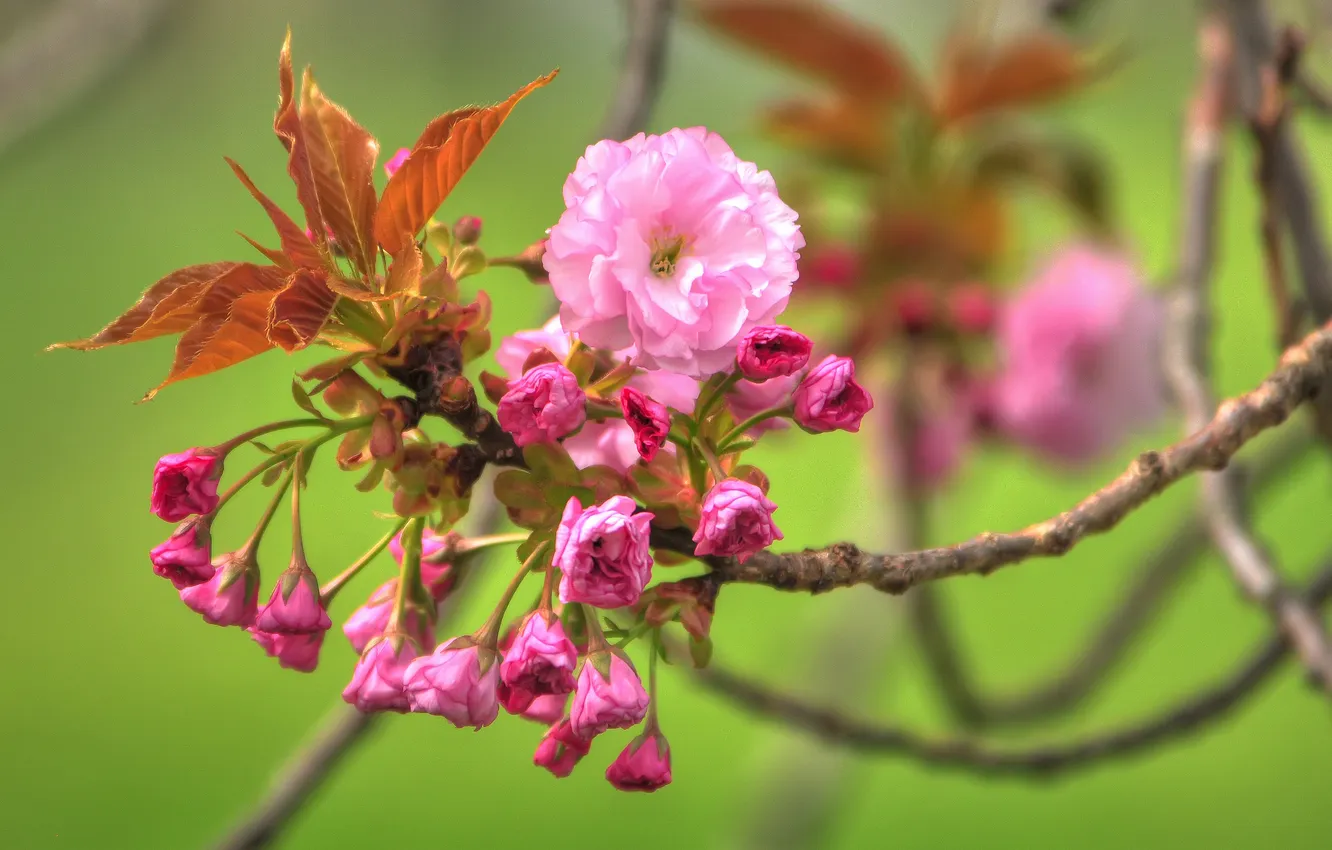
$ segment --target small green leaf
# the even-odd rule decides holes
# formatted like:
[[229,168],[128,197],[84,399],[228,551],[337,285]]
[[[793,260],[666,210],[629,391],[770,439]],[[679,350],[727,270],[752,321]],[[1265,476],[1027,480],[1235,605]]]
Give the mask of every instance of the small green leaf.
[[275,484],[282,475],[286,467],[282,464],[277,464],[267,469],[261,480],[262,485],[267,487]]
[[525,462],[539,481],[578,484],[580,480],[579,468],[561,444],[537,443],[524,447],[523,452]]
[[691,637],[689,644],[689,648],[694,667],[700,669],[706,667],[711,659],[713,651],[713,645],[710,638],[698,639]]
[[497,474],[494,484],[494,496],[503,504],[508,507],[527,510],[544,509],[547,504],[542,488],[533,475],[525,470],[509,469]]
[[327,418],[319,411],[306,391],[301,385],[298,380],[293,379],[291,386],[293,398],[298,407],[319,419],[325,419]]

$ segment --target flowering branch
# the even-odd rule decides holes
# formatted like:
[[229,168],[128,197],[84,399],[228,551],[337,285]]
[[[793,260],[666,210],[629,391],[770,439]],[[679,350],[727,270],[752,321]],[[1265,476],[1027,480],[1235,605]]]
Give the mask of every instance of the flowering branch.
[[[1241,665],[1216,684],[1186,698],[1164,712],[1122,728],[1065,743],[1017,749],[992,749],[971,739],[935,739],[906,728],[882,725],[848,716],[772,690],[727,671],[715,664],[691,672],[700,683],[752,712],[797,727],[828,742],[866,753],[899,755],[942,767],[962,769],[989,776],[1047,777],[1140,753],[1158,744],[1198,732],[1235,710],[1274,675],[1290,650],[1285,635],[1278,633],[1267,639]],[[1319,606],[1332,594],[1332,565],[1321,571],[1303,596],[1304,605]]]
[[[1141,453],[1120,476],[1067,511],[1016,532],[983,534],[953,546],[895,554],[865,554],[854,543],[839,543],[823,548],[780,554],[767,551],[753,555],[744,564],[728,560],[713,560],[713,573],[719,582],[760,584],[783,590],[815,593],[863,584],[894,595],[922,583],[960,575],[987,575],[1000,568],[1032,558],[1063,555],[1088,536],[1109,530],[1148,500],[1192,472],[1223,469],[1242,446],[1262,432],[1285,422],[1300,405],[1314,397],[1332,370],[1332,324],[1315,331],[1283,354],[1278,367],[1254,390],[1220,404],[1211,420],[1189,437],[1164,449]],[[676,551],[692,551],[678,533],[657,532],[653,541]]]

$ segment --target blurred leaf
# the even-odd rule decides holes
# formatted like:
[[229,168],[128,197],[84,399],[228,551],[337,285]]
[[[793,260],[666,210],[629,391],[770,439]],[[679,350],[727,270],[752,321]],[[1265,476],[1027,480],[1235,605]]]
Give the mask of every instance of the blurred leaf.
[[1099,229],[1110,226],[1111,208],[1107,165],[1093,147],[1071,139],[1012,135],[985,140],[972,163],[973,178],[983,186],[1010,181],[1035,183],[1050,191]]
[[90,338],[53,344],[52,349],[94,350],[105,346],[135,342],[160,336],[181,333],[189,329],[199,317],[195,306],[211,285],[243,264],[234,262],[219,262],[186,267],[173,272],[155,283],[142,295],[136,304],[102,330]]
[[872,169],[884,163],[891,155],[891,137],[885,130],[887,119],[886,111],[880,106],[859,103],[845,98],[836,98],[821,102],[788,101],[766,108],[763,118],[764,128],[779,142],[837,164],[859,169]]
[[[557,443],[535,443],[522,448],[524,460],[537,478],[542,481],[576,485],[580,483],[580,471],[565,448]],[[567,501],[567,497],[560,502]]]
[[510,469],[499,472],[494,481],[494,495],[498,501],[508,507],[524,510],[543,509],[547,507],[541,486],[531,473],[523,470]]
[[368,278],[374,275],[378,255],[373,234],[376,209],[376,193],[373,181],[374,170],[379,150],[378,142],[339,106],[326,98],[307,68],[303,80],[299,117],[320,210],[326,223],[356,269]]
[[[306,235],[303,229],[292,220],[286,213],[259,190],[240,166],[228,157],[224,157],[238,178],[252,195],[264,208],[278,232],[281,243],[282,256],[288,260],[285,264],[308,268],[320,268],[324,264],[322,255]],[[270,252],[256,244],[257,247],[276,263],[281,264]]]
[[900,51],[865,25],[843,14],[832,5],[812,0],[699,0],[697,7],[701,18],[707,25],[741,43],[788,65],[827,81],[841,91],[867,100],[890,101],[900,98],[918,89],[909,62]]
[[485,107],[469,107],[449,113],[432,121],[417,142],[408,158],[391,178],[384,190],[375,219],[374,232],[380,246],[391,255],[397,255],[421,230],[479,155],[519,101],[532,91],[549,83],[558,71],[553,71],[521,88],[502,103]]
[[1085,83],[1090,75],[1091,63],[1085,60],[1075,45],[1053,32],[1038,29],[996,47],[972,35],[959,35],[950,40],[942,55],[941,83],[935,111],[943,125],[954,124],[986,113],[1053,99]]
[[266,333],[270,340],[289,352],[301,349],[311,343],[329,319],[339,297],[327,287],[325,273],[321,270],[300,269],[290,276],[285,285],[272,302]]

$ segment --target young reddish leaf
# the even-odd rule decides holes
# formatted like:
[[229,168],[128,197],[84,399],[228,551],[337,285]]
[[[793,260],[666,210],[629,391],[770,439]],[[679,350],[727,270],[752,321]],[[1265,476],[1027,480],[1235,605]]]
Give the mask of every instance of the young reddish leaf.
[[212,283],[197,304],[198,319],[182,336],[176,347],[175,357],[170,373],[160,385],[145,395],[145,402],[170,383],[214,372],[274,347],[266,334],[271,304],[284,283],[281,270],[271,267],[237,263],[234,268]]
[[[276,204],[269,199],[259,190],[241,167],[228,157],[224,157],[226,161],[243,184],[257,201],[262,205],[276,229],[280,237],[283,255],[295,266],[306,268],[321,268],[324,264],[323,257],[302,228],[298,225]],[[258,249],[267,256],[274,259],[270,252],[247,238]]]
[[393,257],[385,284],[385,292],[392,295],[405,294],[417,296],[421,294],[423,263],[422,254],[415,242],[409,242]]
[[962,121],[984,113],[1055,98],[1083,83],[1089,75],[1090,65],[1070,42],[1052,32],[1036,31],[996,48],[971,37],[955,37],[943,54],[942,80],[936,109],[941,121],[946,124]]
[[339,296],[329,288],[322,270],[300,269],[286,279],[286,284],[272,302],[267,327],[268,338],[288,352],[298,350],[308,345],[317,335],[327,322]]
[[383,193],[375,217],[374,232],[379,245],[391,255],[397,256],[425,225],[497,131],[517,103],[532,91],[549,83],[558,72],[552,72],[527,84],[501,103],[485,107],[470,107],[442,116],[429,124],[408,158],[389,181]]
[[91,350],[110,345],[130,343],[166,335],[181,333],[189,329],[197,317],[195,305],[212,283],[244,263],[220,262],[191,266],[175,271],[153,284],[140,298],[136,304],[98,333],[87,339],[57,343],[49,347],[82,350]]
[[766,109],[763,122],[767,130],[782,143],[806,150],[835,162],[857,168],[870,169],[880,166],[889,159],[891,137],[884,132],[887,126],[885,107],[881,104],[863,104],[844,97],[838,97],[825,102],[789,101]]
[[297,198],[305,213],[307,226],[320,246],[327,247],[327,231],[312,170],[308,148],[300,117],[295,93],[291,54],[291,34],[289,29],[279,56],[279,105],[274,120],[274,131],[289,154],[288,172],[296,187]]
[[818,0],[702,0],[698,4],[699,14],[705,23],[727,36],[790,66],[823,79],[845,93],[869,100],[891,101],[916,91],[917,87],[909,62],[896,48],[876,35],[866,26]]
[[374,291],[359,281],[343,279],[337,276],[327,278],[326,285],[336,293],[355,301],[366,303],[375,303],[393,300],[394,296],[390,294]]
[[377,257],[373,233],[376,208],[376,198],[373,176],[379,149],[378,142],[341,107],[326,98],[307,69],[303,81],[299,118],[320,209],[325,221],[357,270],[367,277],[374,275]]
[[322,362],[300,373],[299,378],[305,381],[330,381],[344,371],[350,370],[366,356],[369,352],[356,352],[351,354],[342,355]]

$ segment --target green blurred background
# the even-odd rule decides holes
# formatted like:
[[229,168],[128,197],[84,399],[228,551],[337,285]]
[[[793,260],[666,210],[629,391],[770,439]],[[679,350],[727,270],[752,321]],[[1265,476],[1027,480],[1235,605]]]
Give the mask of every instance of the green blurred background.
[[[0,845],[15,848],[191,848],[205,845],[250,803],[308,727],[334,703],[354,660],[340,634],[330,635],[319,670],[307,677],[278,669],[240,631],[206,627],[149,568],[145,554],[169,529],[147,512],[150,471],[157,455],[223,439],[253,424],[291,415],[287,385],[293,368],[314,358],[269,354],[217,375],[171,388],[147,406],[132,403],[166,373],[168,341],[90,354],[40,352],[49,342],[90,334],[169,269],[210,260],[250,257],[235,229],[268,240],[268,224],[221,159],[235,157],[267,193],[294,210],[283,154],[270,131],[277,49],[290,22],[297,64],[315,63],[323,88],[377,135],[386,153],[411,142],[427,118],[462,103],[495,100],[558,64],[559,81],[526,100],[446,205],[442,216],[481,215],[488,252],[520,250],[559,215],[561,181],[601,120],[620,54],[620,5],[592,0],[466,2],[209,0],[176,3],[157,33],[90,93],[0,155],[0,233],[9,318],[2,345],[8,366],[3,500],[5,685],[0,694]],[[627,735],[601,742],[571,779],[556,782],[529,763],[540,729],[508,717],[480,734],[463,733],[434,718],[393,718],[349,761],[293,825],[284,847],[735,845],[774,795],[768,783],[784,761],[808,755],[788,733],[696,690],[678,670],[663,675],[662,720],[673,747],[675,784],[654,795],[620,795],[600,775]],[[1332,747],[1327,706],[1288,668],[1241,711],[1199,736],[1049,783],[976,779],[887,756],[848,759],[826,832],[811,842],[824,847],[1329,847]],[[1179,183],[1178,128],[1194,65],[1190,2],[1115,2],[1094,26],[1131,46],[1131,63],[1048,119],[1097,141],[1114,166],[1122,226],[1147,269],[1159,279],[1172,268]],[[942,587],[985,685],[1009,690],[1061,665],[1077,648],[1130,574],[1188,508],[1193,488],[1186,484],[1067,557]],[[900,627],[898,601],[847,590],[813,599],[736,586],[723,594],[714,632],[718,661],[797,685],[829,624],[870,612],[890,648],[872,668],[874,701],[860,705],[821,695],[848,710],[942,731],[944,716]],[[1214,557],[1187,582],[1131,660],[1076,717],[999,743],[1059,739],[1140,716],[1218,677],[1267,632],[1264,618],[1242,602]],[[883,545],[892,519],[864,475],[856,436],[778,441],[763,454],[789,548],[846,538]],[[780,154],[754,131],[753,104],[789,91],[792,79],[683,23],[671,43],[670,76],[652,128],[707,124],[780,177]],[[1014,451],[984,450],[939,504],[932,536],[937,544],[1046,517],[1115,472],[1133,451],[1171,439],[1174,422],[1123,447],[1123,457],[1077,478],[1055,476]],[[1218,379],[1227,394],[1250,386],[1272,366],[1272,332],[1261,277],[1247,139],[1237,135],[1226,187],[1217,348]],[[1304,576],[1328,548],[1326,459],[1312,455],[1261,508],[1259,526],[1293,576]],[[331,575],[378,535],[385,494],[358,495],[324,461],[308,500],[307,543],[314,568]],[[847,4],[927,58],[954,4],[863,0]],[[497,270],[483,280],[495,300],[497,332],[533,324],[540,295],[518,276]],[[1061,221],[1032,199],[1015,274],[1064,231]],[[471,629],[508,568],[486,572],[463,621]],[[387,561],[339,602],[335,623],[388,573]],[[1305,139],[1326,183],[1328,132],[1311,123]],[[222,523],[219,546],[239,542],[245,523]],[[4,27],[43,2],[24,0],[0,18]],[[275,539],[267,563],[286,557]]]

